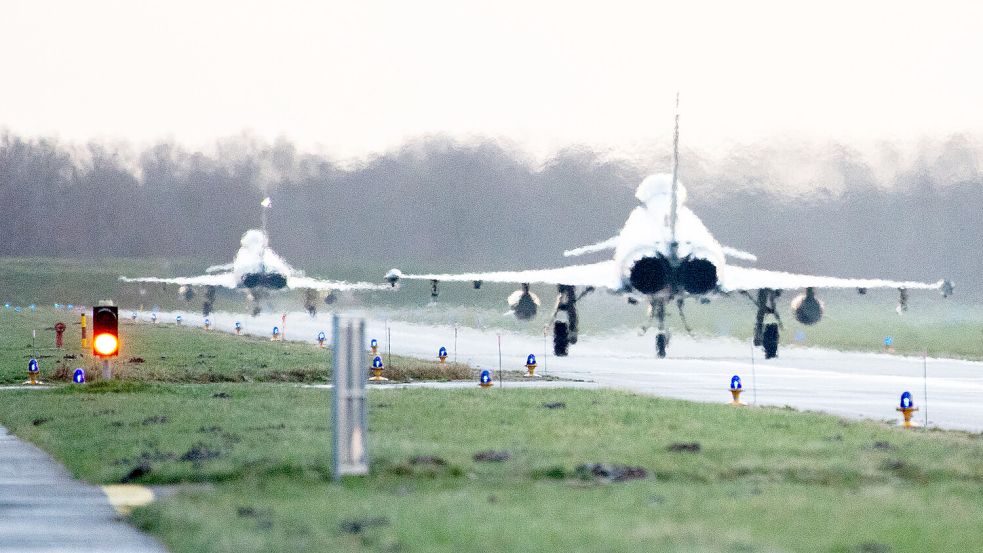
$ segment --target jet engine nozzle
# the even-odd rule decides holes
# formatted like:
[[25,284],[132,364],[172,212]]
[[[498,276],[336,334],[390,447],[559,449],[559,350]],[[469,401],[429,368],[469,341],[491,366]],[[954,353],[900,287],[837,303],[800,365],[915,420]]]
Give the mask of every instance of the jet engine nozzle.
[[671,271],[668,261],[661,254],[653,257],[642,257],[636,261],[632,265],[628,274],[628,278],[632,288],[643,294],[654,294],[666,288],[669,284],[669,279]]
[[795,297],[790,304],[791,309],[797,321],[802,324],[807,325],[812,325],[817,323],[821,320],[824,310],[824,304],[815,295],[813,288],[807,288],[805,292]]
[[718,282],[717,270],[715,265],[707,259],[695,258],[686,258],[681,261],[677,274],[679,283],[687,293],[697,295],[705,294],[715,289]]

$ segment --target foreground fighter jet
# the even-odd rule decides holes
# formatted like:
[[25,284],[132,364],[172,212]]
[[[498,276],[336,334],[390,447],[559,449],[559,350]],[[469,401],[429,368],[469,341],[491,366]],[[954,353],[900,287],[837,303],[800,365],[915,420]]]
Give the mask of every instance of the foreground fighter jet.
[[252,312],[254,316],[261,312],[261,302],[269,297],[269,293],[287,289],[304,289],[304,307],[313,317],[316,313],[316,305],[319,292],[326,292],[324,299],[325,304],[334,303],[336,291],[387,289],[386,285],[361,282],[351,283],[342,281],[320,280],[305,276],[303,272],[293,268],[270,248],[265,226],[265,209],[271,205],[268,197],[263,201],[264,213],[264,229],[249,229],[242,235],[240,247],[232,263],[207,267],[205,275],[171,278],[149,277],[134,278],[120,277],[122,282],[142,282],[180,285],[179,293],[187,301],[191,301],[195,296],[194,287],[204,287],[203,314],[208,315],[214,303],[216,287],[245,290],[247,298],[252,304]]
[[683,304],[686,298],[706,299],[710,295],[737,293],[747,296],[755,305],[754,344],[763,347],[767,359],[777,357],[780,322],[775,302],[783,290],[804,290],[790,302],[793,313],[800,323],[811,326],[821,319],[824,307],[814,291],[818,288],[855,288],[862,295],[870,288],[894,288],[900,291],[899,311],[907,308],[908,291],[914,289],[940,290],[945,297],[952,293],[952,284],[946,280],[930,283],[812,276],[729,265],[726,258],[757,261],[752,254],[721,245],[692,211],[685,207],[686,191],[677,179],[679,123],[678,100],[674,135],[672,173],[648,176],[638,187],[635,194],[642,205],[633,210],[619,234],[599,243],[563,252],[566,257],[608,250],[614,250],[613,259],[591,264],[536,270],[454,274],[405,274],[394,268],[384,277],[394,288],[400,279],[430,280],[434,299],[439,281],[471,281],[477,290],[482,282],[517,283],[522,287],[508,297],[509,308],[518,319],[528,320],[536,315],[539,299],[528,290],[531,283],[555,284],[559,293],[553,319],[554,354],[566,356],[569,345],[577,342],[577,301],[596,288],[604,288],[614,293],[628,295],[628,302],[634,304],[643,298],[649,305],[649,315],[657,327],[656,342],[658,357],[665,357],[669,336],[665,326],[665,310],[668,303],[675,301],[684,325]]

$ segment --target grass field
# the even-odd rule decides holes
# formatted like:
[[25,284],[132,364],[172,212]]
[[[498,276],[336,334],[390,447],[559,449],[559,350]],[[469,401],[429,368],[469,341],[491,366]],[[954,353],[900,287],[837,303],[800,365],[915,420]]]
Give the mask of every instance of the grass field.
[[[897,353],[916,354],[926,351],[929,355],[983,360],[983,306],[962,299],[957,288],[955,297],[944,300],[935,292],[912,292],[909,311],[902,316],[896,313],[897,291],[872,290],[864,297],[851,292],[819,292],[826,305],[826,314],[819,324],[805,327],[795,322],[787,307],[794,294],[783,295],[778,306],[785,325],[782,335],[783,346],[817,346],[856,351],[880,351],[886,337],[890,336]],[[119,275],[198,275],[208,264],[204,261],[120,260],[71,261],[73,260],[0,258],[0,300],[15,305],[70,303],[89,305],[100,299],[115,299],[120,306],[191,310],[201,309],[199,298],[189,304],[178,298],[177,287],[123,285],[116,280]],[[487,284],[477,291],[468,284],[442,283],[437,304],[430,303],[429,282],[406,282],[399,291],[343,295],[333,309],[357,308],[385,318],[418,322],[498,328],[540,335],[552,312],[555,290],[545,286],[532,286],[542,300],[540,315],[528,323],[506,316],[505,298],[516,287]],[[707,305],[688,302],[686,313],[694,332],[701,336],[729,336],[747,340],[751,334],[754,309],[745,297],[735,296],[719,298]],[[646,322],[645,306],[628,306],[622,298],[596,291],[580,303],[582,334],[591,335],[629,331]],[[376,268],[348,268],[343,274],[316,273],[320,276],[380,281],[382,272]],[[219,290],[217,309],[247,311],[247,306],[239,292]],[[275,310],[298,310],[302,304],[300,293],[287,293],[274,297]],[[676,332],[684,332],[676,310],[669,310],[669,325]]]
[[[98,483],[129,481],[157,484],[206,481],[213,488],[181,493],[135,511],[132,519],[176,552],[209,551],[795,551],[880,552],[977,550],[983,541],[983,437],[957,432],[912,432],[871,422],[848,422],[829,416],[776,409],[755,409],[658,399],[608,391],[491,389],[487,390],[374,390],[369,394],[371,476],[330,483],[330,391],[289,384],[154,384],[115,382],[80,388],[2,393],[0,423],[51,452],[79,476]],[[578,465],[602,463],[645,469],[643,478],[611,481]],[[483,452],[506,453],[509,459],[495,462],[475,460]],[[616,476],[621,468],[608,467],[596,473]]]
[[[168,324],[134,324],[124,318],[120,326],[121,356],[112,361],[115,378],[129,381],[191,383],[227,382],[329,382],[331,377],[332,355],[329,348],[318,348],[315,344],[286,341],[278,342],[246,335],[241,336]],[[74,368],[85,368],[88,380],[99,380],[102,363],[91,356],[89,348],[82,348],[78,314],[43,306],[33,313],[29,309],[16,314],[11,310],[0,310],[0,384],[16,384],[26,380],[28,360],[34,355],[38,355],[42,380],[50,382],[70,382]],[[476,371],[464,365],[449,363],[440,366],[435,362],[395,356],[387,360],[386,377],[402,381],[415,379],[442,380],[477,378]],[[56,350],[54,327],[59,320],[70,327],[65,331],[63,348]],[[36,328],[37,338],[31,336]]]

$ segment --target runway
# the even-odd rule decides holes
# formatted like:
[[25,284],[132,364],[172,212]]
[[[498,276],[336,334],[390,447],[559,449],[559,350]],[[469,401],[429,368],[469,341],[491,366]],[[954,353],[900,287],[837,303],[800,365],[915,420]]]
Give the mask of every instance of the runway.
[[[497,371],[499,367],[499,339],[501,343],[501,362],[504,369],[523,370],[527,354],[536,354],[540,373],[595,383],[600,386],[674,398],[719,403],[729,402],[729,379],[736,373],[745,382],[744,402],[826,412],[850,418],[899,421],[897,408],[902,391],[910,391],[919,410],[914,419],[924,425],[926,412],[929,426],[983,432],[983,362],[837,351],[811,347],[783,346],[777,359],[765,361],[759,348],[753,352],[750,344],[727,338],[697,339],[677,334],[672,337],[667,359],[655,358],[653,335],[639,336],[632,330],[604,336],[581,335],[566,358],[553,357],[551,339],[503,331],[457,327],[447,326],[435,326],[377,319],[372,312],[350,312],[342,315],[366,317],[368,339],[378,339],[381,352],[435,360],[439,346],[447,347],[450,359]],[[212,328],[233,333],[235,320],[241,322],[245,334],[269,336],[274,325],[281,326],[281,314],[245,315],[220,312],[211,314]],[[300,311],[286,314],[285,339],[313,342],[321,330],[331,339],[331,314],[323,313],[314,318]],[[181,312],[184,325],[202,326],[202,315]],[[158,313],[161,324],[173,324],[177,313]],[[150,312],[141,312],[138,320],[149,322]],[[121,317],[131,313],[121,309]]]

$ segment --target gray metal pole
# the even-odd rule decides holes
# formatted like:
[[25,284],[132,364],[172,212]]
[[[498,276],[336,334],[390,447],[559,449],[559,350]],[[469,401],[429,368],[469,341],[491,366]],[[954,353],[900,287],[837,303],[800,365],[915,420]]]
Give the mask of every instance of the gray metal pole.
[[927,429],[928,427],[928,409],[927,386],[927,351],[923,353],[923,391],[924,413],[924,428]]

